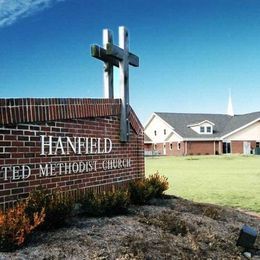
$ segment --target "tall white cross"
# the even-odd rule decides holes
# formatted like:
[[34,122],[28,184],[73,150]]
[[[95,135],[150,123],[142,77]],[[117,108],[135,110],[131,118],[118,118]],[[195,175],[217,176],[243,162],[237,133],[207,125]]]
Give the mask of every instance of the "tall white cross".
[[113,83],[113,66],[119,67],[120,75],[120,94],[122,102],[121,108],[120,131],[120,139],[122,142],[126,142],[129,140],[129,136],[130,128],[128,119],[129,115],[129,64],[135,67],[139,67],[139,57],[129,52],[128,41],[128,31],[125,27],[121,26],[119,29],[119,46],[113,45],[112,33],[107,29],[103,30],[103,48],[97,45],[91,45],[91,54],[92,56],[101,60],[105,63],[104,68],[104,90],[105,98],[114,98]]

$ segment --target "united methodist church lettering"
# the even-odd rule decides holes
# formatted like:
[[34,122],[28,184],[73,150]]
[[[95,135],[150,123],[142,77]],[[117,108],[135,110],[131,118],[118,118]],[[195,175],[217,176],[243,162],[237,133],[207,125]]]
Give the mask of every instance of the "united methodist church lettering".
[[[41,155],[68,155],[72,153],[79,155],[86,154],[109,154],[112,150],[112,142],[110,138],[83,137],[57,137],[41,135]],[[57,141],[53,140],[57,139]]]
[[[119,169],[130,168],[132,162],[130,158],[113,158],[115,159],[94,160],[80,161],[70,162],[72,161],[64,162],[57,162],[41,164],[38,165],[38,176],[41,178],[45,177],[64,176],[74,174],[87,174],[92,172],[103,171],[107,171]],[[0,176],[3,176],[3,181],[16,181],[29,179],[31,176],[32,169],[30,165],[16,165],[14,166],[2,166],[0,169]]]

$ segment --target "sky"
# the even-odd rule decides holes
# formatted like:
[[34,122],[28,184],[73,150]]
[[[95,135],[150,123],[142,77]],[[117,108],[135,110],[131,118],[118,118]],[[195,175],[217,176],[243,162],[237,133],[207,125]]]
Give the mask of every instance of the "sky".
[[[17,97],[62,97],[103,98],[103,63],[90,56],[90,44],[102,44],[102,29],[109,28],[114,32],[114,43],[118,45],[118,27],[123,25],[128,28],[130,36],[130,51],[140,57],[140,68],[130,67],[130,104],[144,124],[153,112],[214,113],[226,113],[228,101],[229,89],[231,89],[234,110],[235,114],[240,114],[259,111],[260,83],[260,0],[160,0],[31,0],[0,0],[0,98]],[[115,70],[115,92],[118,93],[118,70]]]

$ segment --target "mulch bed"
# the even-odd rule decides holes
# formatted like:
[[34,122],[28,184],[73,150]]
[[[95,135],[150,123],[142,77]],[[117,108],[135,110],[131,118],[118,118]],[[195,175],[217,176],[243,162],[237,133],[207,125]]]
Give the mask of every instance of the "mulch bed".
[[[258,214],[249,214],[236,210],[209,204],[196,203],[176,197],[170,197],[163,200],[154,200],[150,205],[138,207],[134,206],[131,207],[128,215],[109,218],[94,218],[74,217],[66,228],[59,229],[53,232],[36,232],[31,238],[27,246],[21,249],[11,253],[0,253],[0,259],[92,259],[188,259],[246,259],[241,253],[242,248],[237,248],[236,243],[241,227],[246,224],[251,226],[260,232],[260,218]],[[255,246],[260,249],[260,240],[258,236]],[[260,255],[252,258],[253,259],[260,259]]]

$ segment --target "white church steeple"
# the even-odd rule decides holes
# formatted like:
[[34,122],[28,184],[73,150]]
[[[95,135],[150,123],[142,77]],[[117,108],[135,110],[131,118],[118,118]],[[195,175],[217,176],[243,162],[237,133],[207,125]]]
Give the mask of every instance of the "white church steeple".
[[230,88],[229,93],[228,105],[227,110],[227,115],[232,116],[234,116],[233,106],[232,103],[231,90]]

